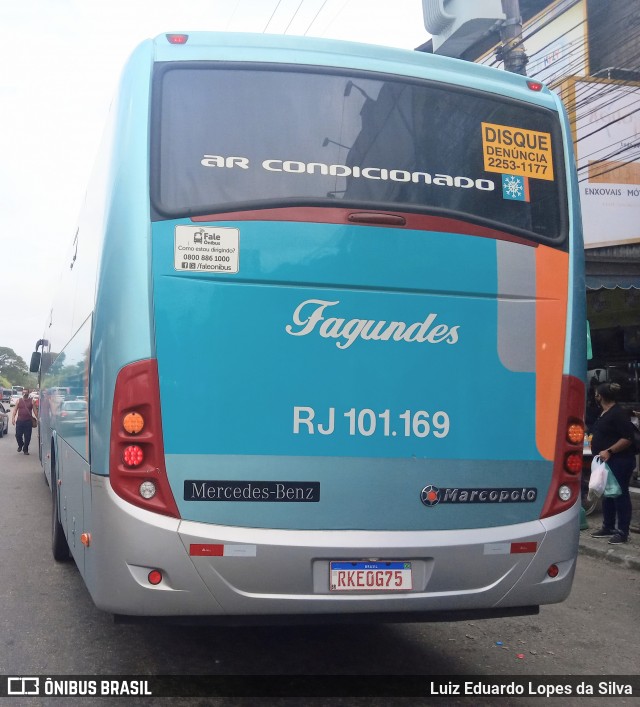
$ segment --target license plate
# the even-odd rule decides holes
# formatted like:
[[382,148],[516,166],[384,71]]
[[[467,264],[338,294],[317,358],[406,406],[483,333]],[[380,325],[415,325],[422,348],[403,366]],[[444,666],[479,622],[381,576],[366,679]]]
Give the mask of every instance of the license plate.
[[335,592],[379,592],[408,591],[412,589],[412,571],[410,562],[396,561],[381,562],[377,561],[360,561],[356,562],[332,561],[330,565],[330,591]]

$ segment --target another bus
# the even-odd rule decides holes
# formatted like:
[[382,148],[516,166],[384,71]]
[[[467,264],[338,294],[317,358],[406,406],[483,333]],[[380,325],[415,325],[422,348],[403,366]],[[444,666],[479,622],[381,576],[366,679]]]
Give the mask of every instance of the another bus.
[[[72,555],[97,607],[120,616],[197,616],[220,620],[316,620],[330,616],[366,620],[433,620],[537,613],[540,605],[564,600],[570,591],[578,548],[586,341],[582,235],[569,125],[556,94],[525,77],[438,56],[320,39],[198,32],[160,36],[137,47],[125,69],[104,143],[49,319],[31,364],[41,377],[40,457],[52,492],[54,558]],[[71,429],[60,417],[59,388],[89,404]]]

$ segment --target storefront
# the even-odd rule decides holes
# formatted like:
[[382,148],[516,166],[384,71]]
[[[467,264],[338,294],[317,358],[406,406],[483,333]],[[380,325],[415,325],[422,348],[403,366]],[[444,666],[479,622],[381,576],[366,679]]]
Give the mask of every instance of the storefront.
[[589,249],[585,252],[587,288],[587,315],[590,325],[592,357],[588,362],[588,384],[593,385],[592,380],[616,382],[622,386],[622,403],[634,409],[640,409],[640,243],[605,248]]

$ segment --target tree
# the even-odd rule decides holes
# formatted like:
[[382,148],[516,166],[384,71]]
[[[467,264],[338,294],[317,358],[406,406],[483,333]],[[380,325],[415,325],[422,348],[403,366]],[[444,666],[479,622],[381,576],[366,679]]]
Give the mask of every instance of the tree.
[[0,376],[8,380],[13,385],[24,385],[28,386],[32,384],[32,378],[29,373],[28,368],[24,360],[10,348],[6,347],[0,347]]

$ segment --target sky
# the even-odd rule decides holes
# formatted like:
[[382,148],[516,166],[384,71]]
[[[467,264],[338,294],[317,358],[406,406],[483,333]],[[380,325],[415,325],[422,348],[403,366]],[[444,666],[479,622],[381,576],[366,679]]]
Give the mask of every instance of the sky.
[[412,49],[429,39],[422,17],[422,0],[0,0],[0,25],[3,30],[0,46],[0,203],[0,347],[11,348],[28,363],[36,340],[41,338],[66,253],[71,244],[86,187],[120,72],[132,49],[143,40],[170,31],[232,31],[317,36]]

